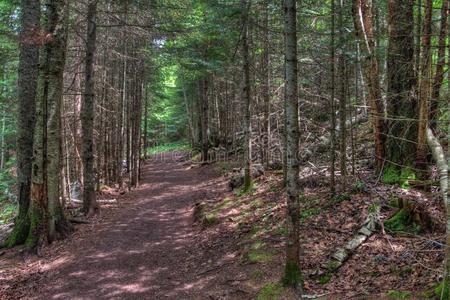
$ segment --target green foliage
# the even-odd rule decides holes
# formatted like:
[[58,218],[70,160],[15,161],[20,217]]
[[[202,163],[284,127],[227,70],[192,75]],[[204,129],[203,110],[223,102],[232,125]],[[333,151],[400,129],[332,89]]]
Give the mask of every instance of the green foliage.
[[157,146],[147,149],[147,153],[151,155],[168,152],[175,151],[185,151],[190,150],[190,145],[184,141],[180,141],[178,142],[170,143]]
[[385,168],[382,179],[382,182],[388,184],[397,184],[401,185],[402,188],[409,188],[409,184],[408,181],[416,179],[416,176],[412,169],[408,168],[404,168],[400,169],[398,167],[391,165],[389,165],[389,166]]
[[434,292],[435,296],[440,298],[437,299],[448,299],[450,298],[449,289],[449,284],[447,281],[443,280],[442,282],[435,287]]
[[284,290],[283,286],[279,283],[269,283],[262,287],[262,288],[259,292],[256,298],[258,300],[274,300],[279,299],[282,294]]
[[409,291],[405,291],[391,290],[387,292],[386,296],[390,298],[397,299],[407,299],[411,297],[412,297],[412,293]]
[[389,219],[384,222],[384,225],[386,229],[392,232],[402,232],[415,234],[419,233],[421,229],[419,225],[414,222],[410,213],[407,209],[400,209],[396,214]]
[[340,203],[344,201],[349,201],[351,200],[351,196],[348,194],[344,193],[344,194],[335,195],[331,200],[332,203],[336,204]]
[[360,180],[357,180],[352,187],[352,191],[355,193],[361,193],[366,192],[367,188],[364,182]]

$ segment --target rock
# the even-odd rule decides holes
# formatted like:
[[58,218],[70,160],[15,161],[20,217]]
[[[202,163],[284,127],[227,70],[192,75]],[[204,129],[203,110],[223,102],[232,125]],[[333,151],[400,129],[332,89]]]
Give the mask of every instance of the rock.
[[[228,185],[232,189],[238,188],[244,184],[244,178],[245,172],[244,168],[239,168],[241,169],[233,169],[233,175],[232,175]],[[259,177],[263,175],[265,170],[262,164],[253,164],[251,167],[251,177],[254,179]]]
[[206,203],[204,202],[199,202],[194,205],[193,215],[193,219],[194,223],[197,223],[202,221],[204,216],[204,210],[206,206]]
[[365,235],[360,235],[358,234],[351,240],[346,244],[345,249],[350,250],[348,251],[353,251],[363,243],[367,238],[367,236]]
[[333,258],[339,262],[341,263],[345,261],[347,259],[348,255],[347,251],[346,250],[342,248],[338,248],[336,252],[332,255],[332,259]]

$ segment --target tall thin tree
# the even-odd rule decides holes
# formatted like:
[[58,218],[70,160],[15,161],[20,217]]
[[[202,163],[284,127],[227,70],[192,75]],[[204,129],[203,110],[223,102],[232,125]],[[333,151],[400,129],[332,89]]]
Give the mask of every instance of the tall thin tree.
[[95,89],[94,66],[94,58],[96,47],[96,28],[97,0],[89,0],[87,7],[87,33],[86,44],[85,67],[85,84],[81,107],[82,137],[83,178],[83,209],[85,214],[92,215],[99,209],[96,201],[95,186],[94,161],[94,141],[93,137],[95,106],[95,98],[94,93]]
[[299,144],[298,103],[298,77],[297,40],[297,21],[296,0],[284,0],[284,20],[285,42],[285,104],[286,110],[285,114],[287,135],[286,148],[286,172],[287,214],[286,214],[289,233],[286,244],[286,261],[283,280],[284,284],[296,288],[301,292],[303,287],[300,266],[299,216],[300,212],[299,193],[299,162],[298,158]]

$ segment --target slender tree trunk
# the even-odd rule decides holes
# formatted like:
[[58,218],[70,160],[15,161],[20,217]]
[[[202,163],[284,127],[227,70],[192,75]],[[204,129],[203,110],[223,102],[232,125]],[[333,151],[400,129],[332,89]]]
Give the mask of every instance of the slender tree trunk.
[[372,1],[364,0],[353,0],[353,4],[352,8],[355,30],[357,36],[359,40],[360,46],[364,51],[366,57],[363,65],[364,71],[364,75],[369,97],[371,118],[374,135],[375,147],[375,164],[377,171],[381,171],[384,164],[386,140],[385,131],[385,123],[383,119],[383,109],[382,96],[380,84],[380,79],[379,62],[377,58],[375,37],[374,36],[374,26]]
[[83,209],[85,214],[90,216],[96,213],[99,208],[96,201],[95,186],[96,181],[94,171],[94,141],[93,137],[95,108],[95,95],[94,61],[94,57],[96,49],[96,26],[97,0],[89,0],[87,10],[87,32],[86,45],[85,68],[85,86],[81,109],[82,132],[83,174],[84,181],[83,184]]
[[209,129],[208,127],[209,125],[209,114],[208,116],[209,109],[208,100],[209,102],[208,95],[208,86],[209,82],[207,78],[203,78],[205,79],[202,79],[202,84],[201,86],[202,88],[200,92],[202,96],[201,97],[202,103],[201,101],[202,107],[201,116],[202,123],[201,127],[202,135],[202,158],[203,162],[207,162],[208,160],[209,137],[208,133]]
[[263,164],[267,167],[270,161],[270,95],[270,61],[269,20],[269,2],[266,0],[263,5],[264,5],[263,40],[264,47],[263,58],[263,79],[262,90],[263,104],[264,108],[263,110],[264,114],[263,119],[263,134],[264,138],[263,151],[263,156],[262,160]]
[[425,16],[424,20],[422,42],[421,63],[419,83],[419,118],[417,142],[416,163],[417,168],[421,171],[419,177],[425,177],[428,162],[427,157],[426,130],[427,131],[429,111],[429,105],[431,93],[431,40],[432,6],[433,0],[426,0]]
[[330,191],[332,195],[335,195],[336,190],[335,175],[336,151],[335,153],[336,135],[336,123],[335,100],[335,0],[331,0],[331,34],[330,38],[331,42],[330,49],[331,47],[331,60],[330,69],[331,81],[330,86],[331,84],[330,109],[331,125],[330,132],[331,130],[330,151],[331,160],[330,165]]
[[250,112],[251,98],[250,67],[249,43],[248,40],[248,16],[250,4],[247,0],[241,0],[241,5],[242,41],[243,69],[243,88],[242,93],[244,108],[244,185],[243,189],[246,191],[250,188],[252,183],[251,174],[251,116]]
[[339,50],[338,63],[339,85],[339,101],[340,141],[340,166],[341,180],[342,190],[345,191],[347,184],[347,168],[346,164],[347,150],[347,130],[346,126],[347,116],[347,97],[346,88],[347,84],[346,77],[346,70],[347,66],[346,51],[347,50],[344,31],[343,17],[344,11],[344,0],[339,0],[340,5],[339,6],[338,24],[339,32]]
[[283,280],[284,284],[295,288],[302,292],[303,288],[303,282],[301,277],[300,262],[299,219],[300,212],[299,203],[299,187],[298,183],[299,175],[299,163],[298,159],[299,143],[298,104],[298,87],[297,82],[298,78],[297,43],[296,0],[284,0],[285,59],[285,77],[286,91],[285,96],[286,110],[285,114],[287,135],[286,147],[287,155],[286,165],[287,165],[286,187],[287,199],[287,221],[289,233],[286,243],[286,261]]
[[18,89],[17,160],[18,195],[19,211],[15,221],[15,226],[13,231],[7,242],[8,247],[24,243],[28,235],[30,223],[28,217],[28,213],[30,202],[30,194],[33,150],[34,128],[35,124],[36,102],[37,84],[39,69],[39,46],[37,38],[40,30],[40,0],[21,0],[22,10],[20,45]]
[[50,0],[48,7],[48,16],[49,28],[53,38],[48,47],[49,55],[46,79],[48,86],[48,96],[46,103],[48,115],[46,119],[47,123],[46,158],[47,175],[45,180],[48,200],[48,241],[50,242],[65,235],[68,225],[64,215],[60,200],[60,179],[61,161],[60,157],[61,153],[61,108],[63,97],[63,76],[66,58],[67,31],[68,21],[68,10],[69,8],[67,0]]
[[449,1],[447,0],[442,1],[440,29],[438,47],[438,51],[436,67],[435,75],[432,90],[429,119],[430,127],[434,132],[437,127],[437,117],[439,105],[440,92],[444,77],[444,67],[446,58],[445,54],[446,48],[447,24],[449,5]]

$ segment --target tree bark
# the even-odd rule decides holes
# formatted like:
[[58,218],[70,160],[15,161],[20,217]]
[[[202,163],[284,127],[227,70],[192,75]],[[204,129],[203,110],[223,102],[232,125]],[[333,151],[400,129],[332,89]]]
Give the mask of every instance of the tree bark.
[[416,165],[419,170],[421,170],[418,175],[420,177],[425,177],[427,166],[427,153],[426,134],[428,123],[429,109],[429,105],[431,93],[431,30],[432,16],[432,0],[426,0],[425,15],[423,26],[421,61],[419,84],[419,118],[416,157]]
[[389,169],[395,172],[399,172],[399,169],[413,166],[415,159],[417,134],[418,130],[417,121],[417,99],[414,87],[416,82],[414,71],[414,61],[413,0],[388,0],[388,21],[389,25],[388,40],[387,71],[387,79],[388,83],[387,94],[387,119],[388,117],[387,134],[386,158],[385,171]]
[[241,0],[241,5],[242,41],[243,69],[243,88],[242,93],[244,108],[244,185],[243,189],[246,191],[250,188],[252,183],[251,174],[251,142],[250,138],[251,134],[251,116],[250,112],[251,98],[250,69],[249,43],[248,40],[248,18],[250,3],[246,0]]
[[372,13],[373,9],[371,0],[353,0],[353,4],[352,8],[355,30],[361,49],[364,49],[365,56],[363,65],[365,81],[367,87],[369,98],[372,125],[374,134],[375,148],[375,164],[377,171],[381,171],[385,157],[385,144],[386,140],[385,131],[385,123],[383,119],[383,103],[380,82],[379,66],[376,51],[376,43],[374,35],[374,19]]
[[21,0],[22,11],[19,61],[18,82],[18,88],[17,155],[17,166],[18,194],[19,212],[15,220],[15,227],[7,242],[8,247],[24,243],[27,237],[29,229],[29,225],[28,213],[30,202],[31,174],[32,168],[33,144],[35,120],[37,84],[39,69],[39,43],[38,39],[40,30],[40,0]]
[[286,261],[283,280],[284,284],[295,288],[302,292],[303,288],[303,282],[301,277],[300,262],[299,219],[300,212],[299,203],[299,187],[298,183],[299,175],[299,163],[298,159],[299,143],[298,104],[298,78],[297,43],[296,0],[284,0],[284,19],[285,41],[285,103],[286,110],[285,114],[287,135],[286,148],[287,153],[286,158],[286,167],[287,171],[286,182],[287,204],[287,222],[289,232],[286,243]]
[[98,211],[99,207],[96,202],[95,185],[96,181],[94,171],[94,142],[93,138],[95,107],[95,94],[94,59],[96,48],[96,24],[97,0],[89,0],[87,8],[87,33],[86,44],[85,67],[85,88],[81,107],[83,164],[83,209],[85,214],[89,216],[93,215]]
[[449,4],[448,0],[442,1],[440,29],[438,47],[438,51],[436,67],[435,75],[432,90],[429,118],[430,127],[434,132],[437,127],[437,116],[439,107],[440,89],[441,89],[444,77],[445,54],[446,46],[447,24]]

